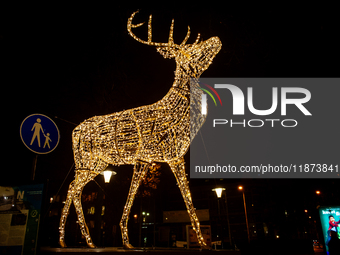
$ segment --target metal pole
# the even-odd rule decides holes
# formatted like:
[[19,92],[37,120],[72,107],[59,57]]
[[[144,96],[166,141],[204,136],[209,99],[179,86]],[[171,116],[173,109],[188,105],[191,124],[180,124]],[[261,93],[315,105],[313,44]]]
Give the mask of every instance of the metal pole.
[[250,238],[249,227],[247,213],[246,204],[244,191],[243,194],[243,199],[245,212],[246,224],[247,229],[248,243],[250,243]]
[[[223,233],[223,227],[221,223],[222,223],[221,220],[220,205],[220,198],[217,198],[218,204],[218,219],[219,223],[218,234],[219,240],[222,240],[223,242],[223,237],[222,239]],[[215,248],[216,250],[216,246],[215,244]]]
[[32,181],[34,181],[35,177],[36,168],[37,162],[37,160],[38,154],[35,154],[35,156],[33,160],[32,169]]
[[155,196],[154,199],[154,209],[153,207],[154,211],[153,209],[154,216],[153,214],[154,219],[153,230],[154,230],[153,233],[153,248],[157,247],[156,246],[156,226],[155,228],[156,222],[156,209]]
[[141,197],[140,211],[139,216],[139,237],[138,246],[141,247],[142,229],[142,219],[143,215],[142,214],[142,204],[143,198]]
[[229,215],[228,209],[227,196],[227,189],[225,195],[226,211],[227,221],[228,227],[229,241],[231,248],[232,246],[232,239],[230,226]]

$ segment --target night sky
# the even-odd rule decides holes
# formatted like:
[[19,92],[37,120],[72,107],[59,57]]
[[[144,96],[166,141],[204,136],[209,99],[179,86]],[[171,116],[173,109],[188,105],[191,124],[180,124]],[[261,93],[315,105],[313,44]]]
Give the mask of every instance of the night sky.
[[[50,188],[57,190],[62,183],[73,163],[71,136],[73,128],[84,120],[93,116],[107,114],[155,102],[165,95],[173,83],[174,60],[163,58],[154,47],[140,44],[128,35],[126,27],[127,20],[133,11],[139,9],[135,23],[147,21],[149,14],[153,13],[153,41],[167,42],[171,18],[175,19],[174,39],[178,44],[184,39],[188,24],[191,30],[190,44],[196,39],[197,33],[201,33],[201,38],[206,39],[212,36],[219,36],[222,42],[222,49],[202,77],[337,77],[339,72],[339,23],[338,16],[332,13],[333,6],[321,7],[317,5],[299,8],[276,6],[236,9],[224,5],[211,7],[202,6],[196,9],[175,7],[158,9],[139,6],[117,4],[116,6],[50,6],[33,6],[2,9],[2,18],[0,34],[0,48],[3,75],[1,81],[3,92],[2,102],[5,118],[2,122],[2,143],[5,154],[3,158],[1,185],[29,182],[34,154],[23,145],[19,133],[20,124],[26,116],[35,113],[45,114],[54,120],[59,128],[61,136],[59,145],[51,154],[37,156],[36,181],[50,180]],[[136,29],[136,35],[147,39],[147,26]],[[72,172],[64,185],[72,180]],[[329,185],[326,180],[322,185]]]

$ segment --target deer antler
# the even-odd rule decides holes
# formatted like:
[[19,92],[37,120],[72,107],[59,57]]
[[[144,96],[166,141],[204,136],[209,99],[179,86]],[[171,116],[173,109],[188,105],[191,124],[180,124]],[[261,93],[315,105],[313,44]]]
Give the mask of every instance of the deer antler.
[[[184,46],[190,36],[190,28],[188,25],[188,30],[186,36],[183,41],[180,45],[175,44],[173,40],[173,35],[174,21],[173,19],[170,28],[168,43],[152,42],[152,24],[151,26],[152,19],[152,15],[149,16],[148,25],[148,41],[143,40],[138,37],[132,32],[131,28],[136,28],[142,26],[145,22],[137,24],[132,24],[132,21],[136,13],[140,12],[138,11],[137,11],[133,13],[132,14],[128,20],[127,27],[127,29],[130,35],[131,36],[136,40],[141,43],[153,46],[162,47],[167,47],[171,46],[177,48]],[[198,34],[198,36],[194,44],[197,44],[200,36],[200,34]]]

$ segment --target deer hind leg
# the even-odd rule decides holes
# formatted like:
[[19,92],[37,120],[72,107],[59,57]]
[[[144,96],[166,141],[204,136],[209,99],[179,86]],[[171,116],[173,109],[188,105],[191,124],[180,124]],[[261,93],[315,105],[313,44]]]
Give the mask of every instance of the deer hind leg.
[[140,161],[139,161],[135,164],[134,168],[131,184],[126,204],[125,204],[122,217],[120,223],[121,231],[122,235],[123,247],[129,249],[133,248],[133,246],[129,243],[128,230],[127,228],[128,224],[128,220],[131,208],[136,194],[139,186],[142,180],[144,179],[149,167],[149,163]]
[[75,189],[73,202],[75,207],[81,232],[85,239],[88,247],[91,248],[96,248],[95,244],[92,241],[84,216],[81,201],[81,197],[84,186],[90,181],[92,180],[108,166],[108,164],[102,160],[100,159],[99,159],[96,164],[93,171],[85,170],[78,170],[76,173],[76,183],[79,185],[75,185]]
[[72,181],[69,186],[67,196],[60,220],[59,229],[59,245],[62,247],[66,247],[65,240],[64,242],[65,232],[65,228],[66,220],[68,216],[70,207],[73,199],[74,189],[74,185],[75,181]]
[[170,167],[175,176],[186,206],[193,228],[196,233],[197,237],[197,239],[201,247],[206,246],[206,244],[202,235],[200,228],[200,224],[196,214],[196,212],[192,202],[192,199],[185,171],[185,163],[183,158],[180,159],[176,161],[171,161],[169,164]]
[[93,249],[95,246],[93,243],[87,226],[85,220],[83,213],[81,202],[81,197],[82,191],[84,187],[87,183],[95,178],[101,171],[107,167],[107,164],[100,159],[96,167],[95,166],[95,171],[83,170],[76,170],[75,180],[71,182],[68,192],[67,197],[60,221],[59,232],[60,232],[59,239],[59,243],[61,247],[67,247],[64,240],[65,232],[65,227],[66,221],[72,201],[75,207],[82,235],[84,236],[88,246]]
[[89,171],[87,170],[78,170],[76,174],[76,183],[74,189],[73,204],[74,204],[78,220],[81,232],[86,241],[87,245],[91,248],[95,248],[96,247],[92,241],[88,228],[86,224],[83,212],[81,201],[81,197],[84,186],[91,180],[95,177],[91,178],[89,178]]

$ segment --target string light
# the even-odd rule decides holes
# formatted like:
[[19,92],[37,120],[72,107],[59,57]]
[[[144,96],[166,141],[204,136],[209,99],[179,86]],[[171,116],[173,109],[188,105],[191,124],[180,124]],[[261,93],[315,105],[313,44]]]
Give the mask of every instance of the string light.
[[214,58],[221,48],[221,43],[218,37],[213,37],[205,41],[199,41],[199,34],[193,44],[186,44],[190,34],[190,26],[182,44],[175,44],[173,38],[174,20],[171,24],[168,43],[152,42],[152,16],[150,15],[148,23],[148,37],[147,41],[140,39],[132,32],[132,28],[136,28],[141,26],[145,23],[131,24],[136,12],[134,12],[128,20],[127,29],[130,35],[139,42],[147,45],[156,46],[157,51],[165,58],[174,58],[176,62],[175,78],[172,86],[167,94],[159,101],[153,104],[139,107],[103,116],[96,116],[86,120],[74,129],[72,136],[74,157],[76,169],[75,174],[75,180],[70,184],[65,205],[62,211],[59,229],[59,242],[62,247],[66,247],[64,240],[66,221],[72,201],[75,207],[81,231],[89,247],[95,247],[90,236],[83,213],[81,202],[81,194],[84,186],[100,173],[104,171],[108,164],[117,165],[133,164],[134,168],[131,184],[127,200],[120,223],[124,248],[133,248],[129,242],[127,225],[131,208],[139,186],[153,162],[167,162],[175,176],[186,206],[193,228],[197,235],[197,240],[201,246],[206,246],[200,228],[200,224],[195,211],[185,171],[185,163],[183,158],[187,151],[191,142],[204,122],[207,115],[202,115],[201,106],[202,90],[199,90],[198,78],[209,66]]

